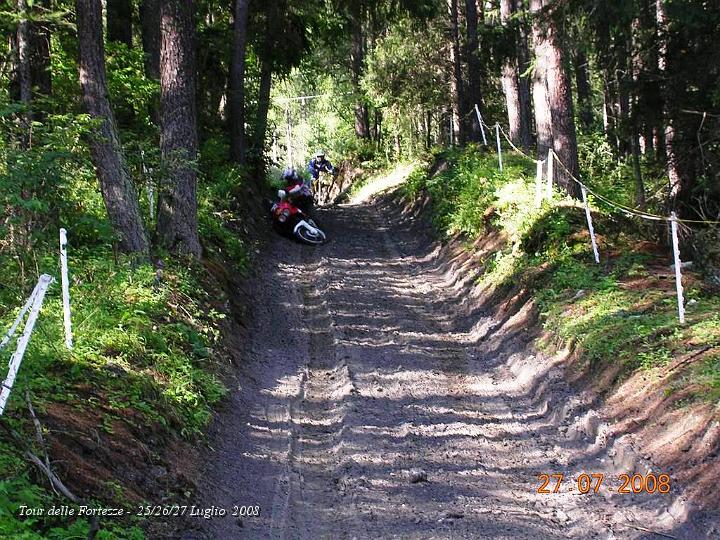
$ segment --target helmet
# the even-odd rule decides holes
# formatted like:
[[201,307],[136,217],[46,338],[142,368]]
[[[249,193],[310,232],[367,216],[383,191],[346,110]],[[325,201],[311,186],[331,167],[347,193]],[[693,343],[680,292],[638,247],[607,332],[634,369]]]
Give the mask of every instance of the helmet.
[[315,157],[318,158],[324,158],[325,156],[325,152],[321,150],[319,150],[315,153]]
[[298,174],[294,168],[290,167],[288,167],[283,171],[282,178],[286,183],[289,183],[296,180],[298,178]]

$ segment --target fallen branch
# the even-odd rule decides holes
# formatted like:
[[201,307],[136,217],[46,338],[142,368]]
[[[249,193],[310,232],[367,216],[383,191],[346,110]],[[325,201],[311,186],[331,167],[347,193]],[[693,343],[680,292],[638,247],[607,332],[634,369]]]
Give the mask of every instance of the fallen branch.
[[48,454],[47,449],[42,432],[42,426],[39,420],[36,415],[30,399],[29,389],[26,389],[25,396],[26,403],[35,427],[36,439],[40,448],[42,448],[45,460],[45,465],[50,469],[50,462]]
[[[4,418],[0,418],[0,426],[15,442],[23,450],[23,455],[43,473],[48,479],[54,491],[59,493],[72,502],[79,505],[84,503],[83,499],[79,498],[68,488],[64,484],[60,478],[55,474],[50,465],[49,458],[45,452],[46,462],[36,455],[18,432],[8,426]],[[40,443],[44,446],[44,439],[42,436],[42,427],[29,400],[29,396],[26,392],[26,397],[36,430],[36,437]],[[88,533],[87,540],[93,540],[100,528],[99,520],[98,516],[92,516],[89,520],[90,528]]]

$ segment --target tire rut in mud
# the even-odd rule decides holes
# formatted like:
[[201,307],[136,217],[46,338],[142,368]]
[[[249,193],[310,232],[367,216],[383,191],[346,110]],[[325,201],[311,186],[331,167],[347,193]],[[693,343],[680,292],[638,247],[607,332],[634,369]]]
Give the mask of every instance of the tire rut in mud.
[[[208,504],[260,505],[262,516],[244,518],[240,526],[233,520],[213,520],[205,525],[209,538],[285,538],[289,539],[436,538],[653,538],[645,529],[672,530],[684,519],[681,493],[666,498],[601,494],[584,496],[568,491],[552,496],[537,494],[538,474],[564,471],[569,478],[583,472],[604,472],[609,476],[626,466],[648,471],[650,465],[603,437],[602,426],[583,399],[566,387],[560,370],[533,348],[534,335],[523,330],[521,314],[499,322],[473,301],[472,278],[457,277],[436,259],[437,252],[413,231],[371,205],[340,207],[321,216],[333,240],[318,250],[274,239],[257,278],[258,299],[246,364],[238,375],[240,386],[215,435],[218,449],[208,458],[208,486],[203,490]],[[700,538],[693,533],[675,534],[680,538]]]

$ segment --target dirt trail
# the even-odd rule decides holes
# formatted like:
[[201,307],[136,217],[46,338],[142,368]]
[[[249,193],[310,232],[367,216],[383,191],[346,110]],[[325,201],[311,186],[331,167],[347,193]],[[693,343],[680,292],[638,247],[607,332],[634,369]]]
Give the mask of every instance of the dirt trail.
[[[396,221],[388,207],[378,204],[336,207],[320,216],[333,241],[315,250],[278,237],[270,242],[260,263],[256,301],[245,359],[228,410],[220,417],[206,465],[202,501],[231,510],[235,505],[260,506],[259,517],[200,519],[205,538],[349,539],[382,538],[422,539],[439,538],[551,539],[558,538],[662,538],[651,531],[666,533],[675,538],[717,538],[718,532],[709,518],[691,516],[678,485],[667,495],[623,495],[609,492],[607,486],[618,487],[618,473],[652,471],[652,466],[635,455],[623,441],[607,441],[604,425],[583,400],[566,386],[559,368],[533,348],[534,335],[523,327],[523,312],[498,322],[473,297],[471,280],[460,281],[437,256],[439,250],[407,224]],[[583,473],[605,473],[605,481],[598,494],[579,495],[574,478]],[[563,472],[567,478],[558,494],[538,494],[538,474]]]

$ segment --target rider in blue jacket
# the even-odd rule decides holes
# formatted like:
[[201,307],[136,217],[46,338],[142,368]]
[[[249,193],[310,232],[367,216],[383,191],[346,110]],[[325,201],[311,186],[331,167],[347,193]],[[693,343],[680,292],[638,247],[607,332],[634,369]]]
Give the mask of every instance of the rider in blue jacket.
[[313,180],[317,180],[319,177],[321,172],[325,171],[333,175],[335,171],[331,163],[327,160],[323,151],[318,151],[313,159],[311,159],[308,165],[308,170],[311,175]]

